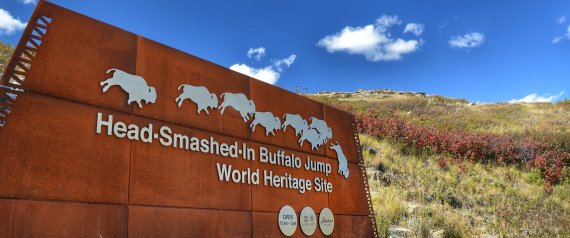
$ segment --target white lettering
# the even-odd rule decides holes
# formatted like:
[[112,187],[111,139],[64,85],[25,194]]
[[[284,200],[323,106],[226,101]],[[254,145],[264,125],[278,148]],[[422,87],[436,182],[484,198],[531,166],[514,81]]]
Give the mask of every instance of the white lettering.
[[106,126],[107,128],[107,135],[111,136],[112,134],[113,116],[111,115],[108,116],[108,121],[103,121],[101,112],[100,111],[97,115],[97,127],[96,132],[99,134],[101,134],[102,128],[102,126]]
[[139,129],[137,125],[133,124],[132,124],[128,126],[127,138],[131,140],[139,140]]
[[151,124],[149,124],[148,127],[143,127],[141,130],[141,141],[147,143],[152,143],[153,135],[154,137],[153,130],[153,125]]
[[171,137],[172,131],[169,127],[165,126],[162,126],[160,130],[160,133],[161,137],[159,140],[160,143],[164,146],[171,146],[173,142]]
[[113,131],[116,137],[120,138],[124,138],[126,136],[127,128],[126,124],[122,122],[118,121],[114,126]]

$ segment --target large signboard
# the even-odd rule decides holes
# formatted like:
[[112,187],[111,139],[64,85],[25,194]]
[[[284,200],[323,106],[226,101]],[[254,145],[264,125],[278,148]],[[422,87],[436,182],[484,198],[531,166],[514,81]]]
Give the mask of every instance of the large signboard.
[[368,237],[376,235],[366,180],[359,151],[354,116],[133,34],[44,1],[38,5],[1,82],[0,93],[0,215],[0,233],[10,236],[43,237],[49,236],[98,237],[174,237],[178,236],[215,237],[340,236]]

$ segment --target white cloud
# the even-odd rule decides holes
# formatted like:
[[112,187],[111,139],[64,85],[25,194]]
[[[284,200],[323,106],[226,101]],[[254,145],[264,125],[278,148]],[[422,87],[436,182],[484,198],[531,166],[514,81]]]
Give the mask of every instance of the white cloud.
[[379,18],[376,21],[378,28],[383,32],[384,32],[388,30],[394,25],[399,25],[401,24],[401,20],[399,20],[398,16],[390,16],[384,15]]
[[260,80],[270,84],[275,84],[280,76],[280,74],[275,70],[274,70],[272,66],[268,66],[264,68],[253,68],[244,64],[235,64],[230,67],[230,69],[235,71],[249,76]]
[[294,55],[291,55],[287,58],[286,58],[279,60],[273,62],[274,67],[279,71],[282,71],[282,66],[284,65],[288,67],[290,67],[291,64],[293,64],[297,56],[293,54]]
[[421,35],[423,32],[425,28],[426,27],[422,24],[416,23],[408,23],[405,27],[403,33],[408,33],[408,32],[412,33],[417,36]]
[[565,22],[566,20],[566,16],[560,16],[556,18],[555,21],[559,24],[561,24]]
[[26,27],[27,23],[22,22],[18,19],[13,18],[9,12],[3,9],[0,9],[0,34],[6,34],[8,35],[12,34],[16,31],[22,30]]
[[351,54],[357,54],[364,55],[367,60],[372,61],[383,61],[398,60],[402,58],[402,55],[411,53],[419,49],[422,41],[414,39],[410,40],[406,40],[398,38],[396,39],[391,36],[390,30],[394,25],[402,24],[397,16],[388,16],[384,15],[376,20],[376,23],[363,26],[352,27],[348,26],[343,29],[339,32],[335,34],[326,36],[319,41],[317,45],[325,48],[329,53],[340,52],[345,52]]
[[258,61],[260,61],[262,57],[264,57],[266,53],[266,51],[264,47],[260,47],[258,48],[254,48],[256,49],[250,48],[247,53],[248,58],[253,58]]
[[554,38],[552,42],[553,43],[555,44],[561,42],[563,40],[569,40],[570,38],[570,24],[566,30],[566,33],[564,35],[557,37]]
[[479,46],[483,44],[485,40],[485,35],[482,33],[476,32],[472,32],[466,34],[462,36],[455,36],[450,39],[449,42],[450,47],[457,48],[473,48]]
[[297,56],[293,54],[288,57],[280,60],[275,60],[271,65],[261,68],[254,68],[249,66],[245,64],[235,64],[229,67],[230,69],[235,71],[249,76],[265,82],[271,84],[277,83],[284,66],[289,67],[293,64]]
[[563,91],[558,94],[554,95],[547,94],[541,95],[539,95],[535,93],[530,94],[522,98],[518,99],[513,99],[508,102],[510,103],[517,103],[524,102],[528,103],[543,102],[553,102],[559,99],[563,96],[565,92]]
[[38,3],[37,2],[36,0],[21,0],[19,1],[25,4],[25,5],[34,4],[34,5]]

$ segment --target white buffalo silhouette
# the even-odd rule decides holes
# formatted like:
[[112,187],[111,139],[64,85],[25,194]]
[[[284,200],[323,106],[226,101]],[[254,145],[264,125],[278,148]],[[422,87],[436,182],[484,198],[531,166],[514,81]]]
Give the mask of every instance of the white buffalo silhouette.
[[283,131],[286,131],[286,129],[289,125],[295,129],[295,135],[299,135],[302,131],[308,128],[308,124],[306,120],[303,119],[300,115],[294,114],[284,114],[285,121],[284,122],[282,126]]
[[336,152],[338,160],[338,164],[339,168],[338,173],[342,175],[346,178],[350,177],[349,176],[349,171],[347,165],[347,159],[344,154],[338,142],[336,142],[336,145],[331,143],[330,148],[334,150]]
[[183,84],[178,87],[178,90],[182,89],[182,93],[174,100],[178,103],[178,107],[180,107],[185,99],[189,99],[194,102],[197,106],[197,113],[200,114],[203,109],[209,115],[208,107],[213,109],[218,107],[218,99],[215,93],[210,93],[206,87],[202,86],[195,86],[187,84]]
[[323,136],[323,143],[332,138],[332,129],[327,125],[326,121],[313,117],[311,117],[311,123],[308,128],[315,129]]
[[254,119],[250,125],[250,128],[252,128],[252,132],[254,131],[256,126],[259,125],[263,126],[265,129],[265,135],[268,136],[270,132],[273,135],[275,135],[274,131],[280,129],[281,127],[281,123],[278,117],[276,117],[270,112],[255,112],[254,114],[255,118]]
[[224,93],[221,95],[224,99],[224,103],[223,101],[219,108],[222,110],[219,112],[223,115],[224,111],[226,107],[231,107],[238,111],[246,123],[255,112],[255,105],[253,101],[248,99],[244,94],[238,93],[237,94],[233,93]]
[[298,142],[302,147],[304,141],[308,141],[311,145],[311,150],[315,150],[316,149],[323,144],[323,139],[321,134],[319,134],[317,130],[311,128],[307,128],[301,132],[301,137]]
[[110,78],[101,82],[100,85],[103,86],[103,92],[105,92],[112,86],[118,85],[122,89],[130,95],[127,102],[129,106],[133,102],[137,102],[139,108],[142,108],[141,101],[145,101],[147,103],[154,103],[157,96],[156,91],[154,87],[149,87],[146,82],[144,78],[140,76],[130,74],[118,69],[110,69],[105,73],[113,73],[113,76]]

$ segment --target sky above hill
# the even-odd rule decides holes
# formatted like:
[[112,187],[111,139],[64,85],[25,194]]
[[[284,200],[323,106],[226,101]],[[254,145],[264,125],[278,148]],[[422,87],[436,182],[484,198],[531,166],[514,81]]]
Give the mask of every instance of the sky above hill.
[[[117,1],[105,0],[89,1],[53,0],[59,5],[191,54],[292,91],[302,85],[303,92],[336,91],[354,91],[360,89],[392,89],[404,91],[416,91],[467,99],[474,102],[560,101],[569,98],[570,88],[570,1],[527,0],[429,1],[390,0],[356,1],[291,0],[287,1],[262,0],[224,1],[217,0],[199,1]],[[16,44],[36,4],[35,0],[0,0],[0,41]]]

